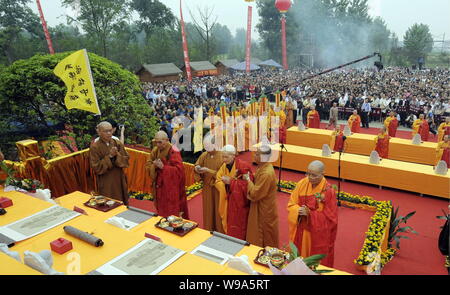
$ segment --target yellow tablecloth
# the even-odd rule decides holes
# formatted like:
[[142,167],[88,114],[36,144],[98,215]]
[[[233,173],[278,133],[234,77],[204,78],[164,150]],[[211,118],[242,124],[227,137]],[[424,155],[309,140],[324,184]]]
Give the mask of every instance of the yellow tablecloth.
[[[435,160],[436,156],[435,151],[438,143],[428,142],[424,142],[420,145],[413,145],[409,139],[391,138],[389,144],[389,159],[428,165],[435,165]],[[322,149],[323,144],[330,144],[332,131],[330,130],[310,128],[300,132],[295,126],[288,129],[287,134],[287,144],[319,149]],[[345,153],[364,155],[370,155],[371,152],[375,147],[374,139],[375,135],[364,134],[360,133],[355,133],[350,136],[348,136],[345,145]]]
[[0,275],[42,275],[39,272],[21,263],[10,257],[2,252],[0,252]]
[[[34,237],[16,244],[11,250],[19,252],[23,258],[23,251],[38,252],[44,250],[50,250],[50,242],[62,237],[73,242],[73,249],[61,255],[53,252],[54,263],[53,268],[58,271],[70,274],[76,274],[78,268],[80,274],[85,274],[96,269],[129,249],[144,239],[144,233],[150,233],[161,238],[162,242],[187,252],[179,259],[162,271],[160,275],[197,275],[201,274],[214,275],[234,275],[243,273],[223,265],[220,265],[189,253],[212,235],[208,231],[198,228],[189,233],[183,238],[155,227],[154,224],[159,221],[159,217],[154,217],[142,223],[129,231],[118,228],[103,221],[128,209],[124,205],[105,213],[82,205],[89,199],[90,195],[80,192],[75,192],[57,199],[58,204],[71,210],[75,205],[85,210],[89,215],[82,215],[65,223]],[[84,231],[89,232],[103,240],[105,244],[101,247],[96,247],[66,234],[63,229],[67,224]],[[21,198],[29,204],[33,204],[37,208],[48,208],[51,204],[20,193],[15,193],[13,198]],[[9,223],[25,217],[39,211],[33,212],[23,206],[10,211],[15,214],[8,213],[12,221],[4,223]],[[252,245],[243,248],[237,255],[248,255],[251,260],[255,258],[260,248]],[[2,270],[4,265],[8,265],[8,274],[22,274],[29,270],[16,266],[9,268],[14,262],[9,263],[6,258],[7,264],[0,264]],[[266,274],[271,274],[270,270],[252,262],[254,269],[259,272]],[[343,274],[343,272],[336,271],[331,274]],[[79,257],[79,264],[75,261]]]
[[[435,196],[446,198],[450,198],[450,172],[445,176],[435,174],[432,166],[398,161],[387,159],[383,159],[379,165],[370,164],[368,156],[359,155],[344,153],[341,158],[341,177],[345,179],[394,188]],[[334,153],[331,157],[322,157],[322,149],[316,149],[291,145],[285,145],[288,152],[283,151],[283,168],[299,171],[306,171],[310,162],[314,160],[321,160],[326,165],[325,175],[334,177],[338,177],[338,153]],[[275,167],[279,165],[279,159],[274,163]],[[279,151],[279,145],[272,148]]]

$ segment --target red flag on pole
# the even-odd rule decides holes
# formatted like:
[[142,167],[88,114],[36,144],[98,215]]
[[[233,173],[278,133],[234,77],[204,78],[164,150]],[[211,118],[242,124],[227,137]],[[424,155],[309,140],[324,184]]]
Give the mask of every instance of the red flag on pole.
[[286,19],[284,14],[283,14],[281,19],[282,29],[282,58],[283,66],[285,70],[288,70],[287,56],[286,41]]
[[250,68],[251,50],[251,38],[252,18],[252,6],[248,6],[248,16],[247,31],[246,50],[246,73],[248,73],[250,72]]
[[43,13],[40,3],[40,0],[36,0],[43,28],[45,36],[48,46],[50,54],[54,55],[54,51],[52,43],[49,32],[48,31],[45,19]]
[[180,0],[180,5],[181,25],[182,37],[183,47],[183,51],[185,66],[186,68],[187,78],[190,83],[192,80],[192,76],[189,57],[188,51],[188,47],[185,29],[185,26],[183,18],[182,9],[182,0]]

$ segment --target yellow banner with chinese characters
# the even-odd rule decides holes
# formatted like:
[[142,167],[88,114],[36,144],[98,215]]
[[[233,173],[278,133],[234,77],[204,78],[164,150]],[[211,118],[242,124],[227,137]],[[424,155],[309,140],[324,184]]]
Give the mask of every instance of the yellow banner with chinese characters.
[[101,115],[96,95],[89,60],[86,49],[75,52],[58,63],[54,70],[55,75],[63,80],[67,88],[67,92],[65,98],[65,104],[68,109],[79,109]]
[[194,116],[195,120],[194,127],[194,141],[193,139],[194,145],[194,153],[201,151],[202,151],[203,147],[203,110],[202,106],[196,109],[195,110],[196,116]]

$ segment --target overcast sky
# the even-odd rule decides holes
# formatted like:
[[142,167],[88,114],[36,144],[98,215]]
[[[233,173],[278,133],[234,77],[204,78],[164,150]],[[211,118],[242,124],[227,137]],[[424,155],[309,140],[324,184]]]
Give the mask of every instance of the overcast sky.
[[[373,16],[381,16],[386,22],[390,30],[396,33],[401,41],[405,33],[409,27],[415,23],[423,23],[429,25],[432,34],[435,40],[442,39],[444,32],[446,41],[450,39],[450,0],[369,0],[370,6],[370,14]],[[243,0],[183,0],[183,12],[186,23],[192,21],[189,8],[197,19],[196,7],[214,7],[214,14],[218,16],[218,22],[227,26],[234,35],[236,29],[246,27],[247,15],[247,8],[248,4]],[[66,9],[62,7],[60,0],[40,0],[48,25],[53,26],[65,21]],[[159,0],[174,11],[175,16],[179,17],[179,0]],[[259,17],[255,6],[253,9],[253,29],[252,38],[256,39],[260,36],[255,31],[255,26]],[[35,0],[32,0],[30,5],[36,13],[38,13]]]

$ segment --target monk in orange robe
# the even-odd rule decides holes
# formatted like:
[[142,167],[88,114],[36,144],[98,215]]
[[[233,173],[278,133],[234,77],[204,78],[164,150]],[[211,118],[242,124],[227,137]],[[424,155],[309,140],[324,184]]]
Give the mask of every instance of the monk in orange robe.
[[412,137],[414,137],[416,133],[420,134],[422,142],[423,141],[427,141],[429,136],[429,126],[428,121],[424,118],[424,114],[420,114],[418,119],[414,121],[413,126]]
[[390,116],[386,118],[384,122],[384,126],[387,128],[389,136],[391,137],[395,137],[398,126],[398,121],[395,112],[390,112]]
[[449,135],[445,135],[443,139],[443,141],[439,142],[437,147],[436,150],[436,165],[441,160],[446,162],[448,167],[450,168],[450,143],[449,139],[450,137]]
[[444,135],[450,135],[450,117],[446,117],[445,120],[445,122],[441,123],[439,127],[438,128],[438,142],[441,142],[443,139]]
[[360,116],[357,114],[357,110],[354,110],[352,115],[350,116],[348,120],[348,124],[350,128],[352,133],[358,133],[360,132],[361,120]]
[[150,157],[146,164],[146,168],[149,172],[150,177],[152,180],[152,192],[154,196],[154,202],[157,212],[160,216],[167,217],[171,215],[179,216],[188,219],[189,215],[187,204],[185,188],[185,173],[181,155],[177,148],[169,143],[168,135],[163,131],[158,131],[155,136],[154,141],[156,145],[151,152]]
[[330,146],[335,152],[343,151],[344,147],[344,143],[345,137],[343,134],[343,132],[339,126],[336,126],[336,127],[331,136],[332,136]]
[[123,144],[118,140],[112,138],[113,128],[109,122],[104,121],[97,125],[97,132],[100,138],[98,141],[91,144],[89,154],[91,167],[96,175],[97,180],[98,194],[121,201],[128,205],[128,189],[126,176],[123,169],[129,167],[129,156],[125,149]]
[[308,112],[307,117],[307,127],[310,128],[320,128],[320,118],[319,113],[315,110],[315,106],[313,105],[309,108],[312,110]]
[[294,125],[293,116],[293,114],[294,106],[290,99],[287,103],[286,101],[286,128],[288,129]]
[[312,161],[308,167],[307,173],[307,177],[298,182],[297,186],[292,193],[287,207],[288,213],[289,237],[289,241],[293,242],[297,247],[301,256],[306,257],[317,254],[325,254],[326,256],[321,262],[321,264],[329,267],[333,267],[334,255],[334,245],[337,232],[338,212],[336,194],[334,190],[324,177],[324,164],[319,161]]
[[205,137],[204,144],[206,151],[202,153],[195,163],[194,174],[195,181],[203,181],[202,197],[203,213],[203,228],[210,231],[224,232],[218,209],[219,209],[219,192],[215,186],[217,172],[222,165],[223,161],[221,152],[209,147],[209,142],[212,136]]
[[279,125],[280,123],[279,130],[279,142],[285,144],[286,142],[287,131],[286,122],[286,116],[283,110],[279,110],[281,109],[278,107],[276,109],[275,107],[275,112],[276,116],[279,116]]
[[385,126],[384,126],[380,129],[380,133],[375,137],[375,149],[378,153],[381,158],[388,158],[389,148],[389,143],[390,137]]
[[270,246],[273,247],[279,247],[278,211],[277,206],[277,179],[272,164],[270,163],[271,151],[270,147],[266,146],[262,146],[254,153],[254,160],[258,166],[254,176],[255,178],[254,183],[247,175],[243,178],[248,181],[248,198],[250,201],[250,209],[248,219],[246,239],[249,243],[262,247]]
[[223,228],[226,234],[240,239],[245,240],[246,238],[248,215],[250,207],[250,202],[247,198],[247,181],[243,179],[243,175],[249,173],[250,175],[250,179],[253,180],[253,175],[251,171],[251,165],[248,163],[239,159],[235,159],[236,149],[231,145],[225,145],[222,151],[223,164],[217,173],[215,185],[217,190],[219,191],[219,212],[221,219]]

